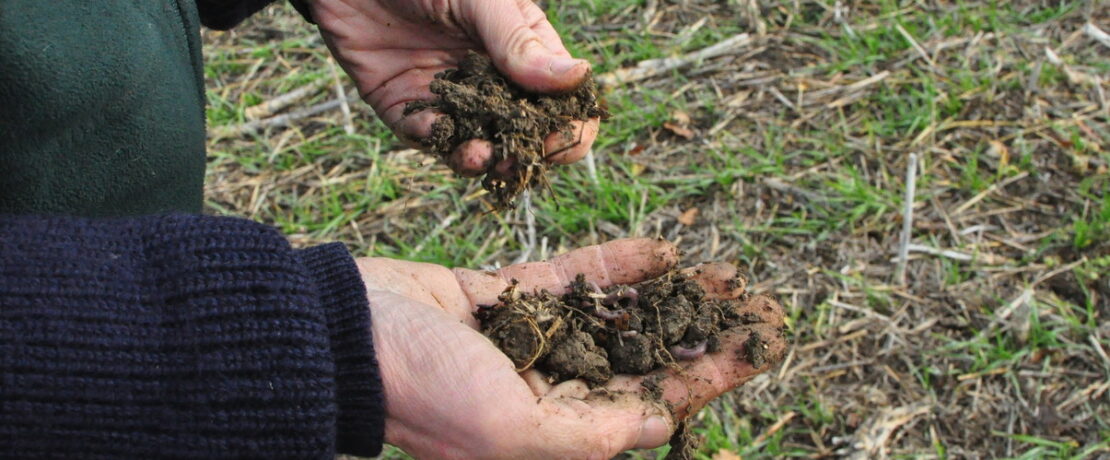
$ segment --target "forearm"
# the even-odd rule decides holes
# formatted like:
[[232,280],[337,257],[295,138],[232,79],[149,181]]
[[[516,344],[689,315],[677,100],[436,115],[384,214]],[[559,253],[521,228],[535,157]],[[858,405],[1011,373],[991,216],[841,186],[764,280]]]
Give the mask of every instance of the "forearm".
[[371,456],[380,448],[383,411],[364,294],[355,265],[342,247],[328,246],[295,252],[274,230],[242,220],[194,215],[113,220],[0,216],[0,408],[0,456],[154,457],[333,457],[338,439],[342,452]]

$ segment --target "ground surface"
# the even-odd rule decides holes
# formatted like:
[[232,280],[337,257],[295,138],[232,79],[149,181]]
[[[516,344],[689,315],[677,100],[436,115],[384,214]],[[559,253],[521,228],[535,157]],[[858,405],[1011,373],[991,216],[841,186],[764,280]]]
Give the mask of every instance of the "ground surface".
[[[1110,32],[1110,8],[1097,1],[958,2],[565,0],[545,7],[576,55],[591,58],[600,74],[634,67],[645,60],[683,56],[748,32],[720,55],[624,84],[612,73],[607,98],[614,118],[602,126],[593,162],[555,169],[552,184],[556,198],[535,194],[515,211],[491,213],[480,184],[454,177],[431,157],[400,146],[361,102],[351,101],[349,118],[336,96],[353,87],[336,73],[319,38],[287,7],[272,7],[232,33],[205,32],[211,133],[207,198],[211,212],[247,217],[279,226],[297,245],[343,240],[359,255],[382,255],[461,266],[488,267],[544,257],[565,249],[626,236],[657,235],[679,242],[688,261],[725,260],[749,267],[754,292],[775,295],[786,307],[796,340],[783,365],[715,403],[694,418],[704,458],[836,457],[1095,458],[1110,456],[1110,180],[1110,49],[1083,29],[1088,21]],[[909,256],[904,283],[896,274],[909,154],[918,158]],[[291,92],[296,98],[274,118],[265,106]],[[635,452],[632,457],[653,458],[657,452]]]

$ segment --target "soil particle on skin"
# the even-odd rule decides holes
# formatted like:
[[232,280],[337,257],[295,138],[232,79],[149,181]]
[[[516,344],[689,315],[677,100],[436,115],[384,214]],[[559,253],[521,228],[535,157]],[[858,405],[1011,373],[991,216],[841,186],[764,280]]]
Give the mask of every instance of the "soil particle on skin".
[[758,332],[752,331],[747,339],[744,343],[743,350],[747,361],[756,369],[762,368],[768,362],[768,347],[766,343]]
[[[438,73],[430,86],[430,91],[438,97],[434,100],[409,103],[403,112],[407,115],[429,108],[443,114],[433,125],[430,137],[421,141],[425,147],[446,159],[463,143],[471,139],[483,139],[491,142],[493,156],[482,185],[491,195],[497,208],[510,208],[517,195],[527,188],[546,186],[546,159],[559,152],[545,150],[544,140],[551,133],[563,133],[568,145],[575,144],[570,122],[598,117],[606,118],[609,114],[599,101],[597,87],[592,77],[588,77],[577,89],[561,94],[541,94],[528,91],[514,84],[498,71],[487,56],[470,52],[457,68]],[[508,170],[493,171],[500,165],[504,168],[503,160],[508,160]]]

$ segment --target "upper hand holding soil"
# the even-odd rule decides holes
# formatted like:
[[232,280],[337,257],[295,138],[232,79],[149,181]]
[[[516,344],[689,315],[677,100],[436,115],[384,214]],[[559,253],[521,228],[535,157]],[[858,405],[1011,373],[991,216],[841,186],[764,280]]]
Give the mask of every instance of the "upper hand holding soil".
[[[588,77],[590,65],[585,61],[572,58],[540,8],[527,0],[312,0],[311,5],[313,14],[329,47],[341,65],[354,80],[362,96],[400,138],[410,141],[426,139],[431,135],[433,122],[441,116],[431,109],[405,116],[406,104],[435,99],[428,86],[438,72],[457,67],[471,50],[488,52],[495,65],[518,85],[537,92],[565,92],[578,86]],[[570,136],[552,132],[545,141],[546,152],[559,152],[546,160],[556,163],[570,163],[583,158],[596,137],[599,120],[595,118],[586,122],[574,121]],[[483,139],[461,144],[447,159],[448,165],[463,175],[476,175],[490,170],[505,169],[508,165],[493,165],[491,144]]]
[[[578,273],[601,288],[647,280],[671,271],[677,261],[677,250],[665,241],[635,238],[579,249],[545,262],[518,264],[493,272],[459,269],[451,270],[435,265],[383,259],[359,259],[372,311],[374,340],[387,399],[386,440],[421,458],[609,458],[626,449],[655,447],[667,442],[679,419],[772,366],[753,367],[747,350],[753,330],[764,335],[760,344],[771,362],[779,357],[785,345],[781,337],[782,311],[776,305],[745,303],[762,323],[721,332],[718,351],[644,376],[616,376],[593,390],[583,380],[571,380],[553,385],[535,369],[519,374],[513,362],[477,331],[476,306],[493,304],[515,278],[519,290],[530,293],[542,289],[561,295]],[[743,293],[735,284],[736,268],[723,264],[710,264],[692,276],[712,299],[734,298]]]

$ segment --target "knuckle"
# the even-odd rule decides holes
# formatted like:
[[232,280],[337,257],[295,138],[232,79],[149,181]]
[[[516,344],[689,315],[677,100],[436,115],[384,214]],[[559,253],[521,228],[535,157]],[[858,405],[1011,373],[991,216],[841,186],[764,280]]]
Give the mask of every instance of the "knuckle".
[[524,55],[531,48],[535,46],[541,46],[539,39],[531,29],[526,24],[516,24],[508,34],[508,43],[506,43],[506,48],[516,55]]
[[590,431],[590,441],[586,444],[592,447],[590,452],[586,453],[585,457],[591,460],[601,460],[608,459],[619,453],[615,448],[614,441],[612,437],[605,433],[601,433],[597,431]]
[[581,268],[572,267],[572,261],[565,255],[552,260],[548,265],[554,279],[559,289],[569,286],[575,278],[577,274],[582,272]]

